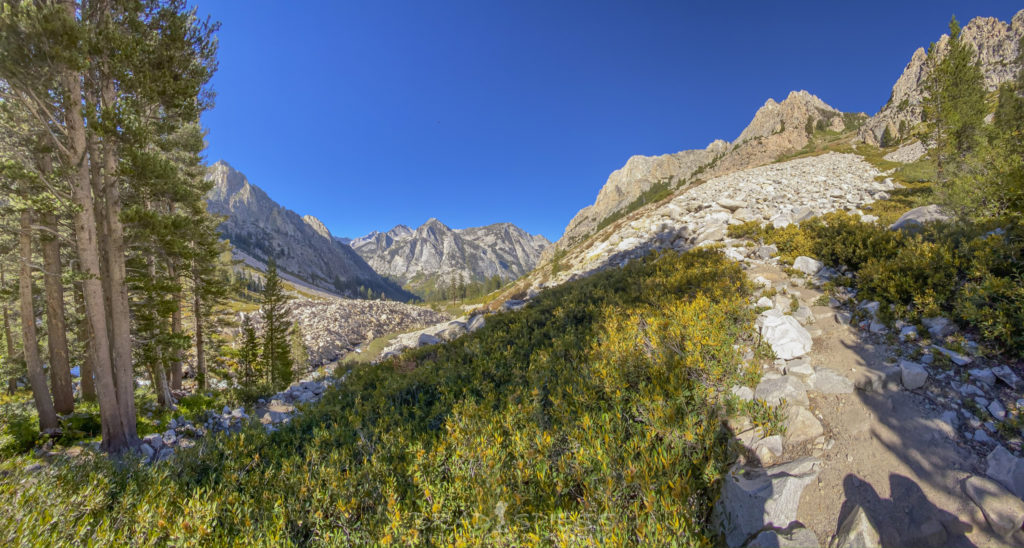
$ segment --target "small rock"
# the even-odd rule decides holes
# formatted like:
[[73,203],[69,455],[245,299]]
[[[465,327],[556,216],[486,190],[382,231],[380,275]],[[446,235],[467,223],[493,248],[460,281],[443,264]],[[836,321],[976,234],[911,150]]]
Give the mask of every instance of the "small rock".
[[810,411],[803,407],[791,407],[787,413],[786,434],[787,444],[798,445],[816,438],[822,435],[824,431],[820,422]]
[[153,457],[156,452],[154,447],[147,443],[139,445],[139,449],[147,461],[152,461]]
[[948,357],[957,365],[963,366],[972,363],[973,360],[970,358],[953,351],[936,345],[932,345],[932,348],[942,353]]
[[885,324],[881,322],[876,320],[872,320],[869,325],[869,332],[876,334],[885,334],[888,330]]
[[1024,501],[1008,491],[996,482],[979,476],[972,476],[964,482],[964,491],[970,498],[982,511],[986,519],[994,531],[999,535],[1005,538],[1021,528],[1024,523]]
[[908,325],[901,328],[899,335],[900,341],[912,341],[918,338],[917,326]]
[[995,443],[995,440],[990,437],[987,432],[981,429],[976,429],[973,434],[973,438],[976,442],[988,445]]
[[874,524],[860,505],[856,505],[851,512],[843,521],[829,544],[829,548],[881,548],[880,536]]
[[808,358],[804,357],[788,361],[784,366],[784,370],[787,375],[793,374],[806,377],[814,374],[815,371]]
[[923,387],[928,377],[928,373],[923,365],[907,360],[900,360],[899,367],[901,371],[903,385],[909,390],[913,390]]
[[1000,421],[1004,421],[1007,416],[1006,411],[1003,405],[997,400],[992,400],[987,407],[988,411],[990,412],[993,417]]
[[774,305],[773,301],[767,297],[763,296],[757,300],[756,306],[762,308],[772,308]]

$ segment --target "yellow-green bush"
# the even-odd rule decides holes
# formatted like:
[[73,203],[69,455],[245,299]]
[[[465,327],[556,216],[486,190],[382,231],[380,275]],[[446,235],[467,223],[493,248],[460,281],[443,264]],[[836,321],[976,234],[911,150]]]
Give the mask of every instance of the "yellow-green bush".
[[21,459],[0,465],[11,474],[0,481],[0,544],[182,545],[186,546],[253,545],[714,545],[707,523],[719,479],[728,462],[729,433],[722,427],[727,389],[744,374],[735,345],[746,345],[753,314],[745,307],[747,288],[743,271],[713,250],[689,253],[657,255],[545,292],[521,311],[489,317],[486,328],[451,343],[418,349],[377,366],[358,365],[345,372],[345,382],[279,432],[265,434],[257,425],[231,437],[219,435],[154,468],[100,461],[52,467],[29,480]]

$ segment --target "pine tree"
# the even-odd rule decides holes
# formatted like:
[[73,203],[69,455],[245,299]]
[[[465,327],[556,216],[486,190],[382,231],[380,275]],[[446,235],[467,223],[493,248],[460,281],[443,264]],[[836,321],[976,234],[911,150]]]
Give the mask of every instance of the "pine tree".
[[262,376],[258,370],[260,363],[260,343],[255,330],[248,315],[245,315],[241,325],[241,341],[238,356],[238,362],[241,370],[242,380],[242,385],[246,388],[252,388],[258,384]]
[[269,374],[269,380],[274,390],[279,390],[289,385],[293,379],[292,362],[290,342],[291,324],[288,315],[287,305],[288,299],[281,281],[277,273],[276,262],[271,257],[267,263],[266,277],[261,300],[261,308],[264,324],[262,356],[263,369]]
[[934,43],[929,49],[928,62],[931,69],[923,85],[926,93],[923,105],[925,119],[932,124],[932,139],[935,143],[939,183],[944,184],[954,177],[964,159],[978,143],[985,113],[985,91],[983,75],[975,60],[976,56],[972,46],[962,40],[960,26],[954,16],[949,23],[949,39],[943,53]]

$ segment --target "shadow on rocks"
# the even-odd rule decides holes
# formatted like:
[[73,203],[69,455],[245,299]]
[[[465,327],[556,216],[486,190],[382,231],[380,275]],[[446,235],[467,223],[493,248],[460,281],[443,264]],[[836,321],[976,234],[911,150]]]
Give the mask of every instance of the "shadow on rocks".
[[912,479],[894,473],[889,476],[890,498],[882,499],[870,484],[853,474],[849,474],[844,479],[845,501],[842,506],[836,525],[837,529],[858,505],[862,507],[877,529],[883,546],[971,547],[975,546],[965,535],[973,530],[971,525],[963,522],[955,515],[941,509],[930,502],[922,490]]

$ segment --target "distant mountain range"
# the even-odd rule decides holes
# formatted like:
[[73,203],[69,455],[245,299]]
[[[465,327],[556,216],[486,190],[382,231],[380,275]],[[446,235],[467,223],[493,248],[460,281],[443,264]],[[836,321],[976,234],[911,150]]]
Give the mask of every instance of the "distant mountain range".
[[210,167],[208,175],[215,185],[206,198],[210,212],[227,216],[220,229],[242,258],[264,262],[273,256],[281,271],[314,287],[346,297],[366,296],[369,292],[404,301],[431,294],[435,288],[445,284],[469,284],[498,278],[504,283],[531,271],[550,242],[542,236],[534,236],[510,223],[500,223],[477,228],[451,229],[436,219],[431,219],[415,230],[401,224],[384,233],[374,232],[353,240],[334,236],[320,220],[310,215],[301,216],[279,205],[241,173],[222,160]]
[[376,272],[398,281],[414,292],[426,293],[436,288],[452,284],[482,282],[498,277],[503,282],[517,278],[531,271],[537,264],[541,254],[551,243],[541,235],[532,235],[511,223],[499,223],[476,228],[453,229],[432,218],[416,229],[401,224],[386,232],[374,232],[351,241],[350,245]]
[[358,297],[372,290],[375,295],[383,295],[392,300],[409,301],[416,296],[374,271],[352,248],[333,236],[319,220],[311,216],[302,217],[276,203],[260,188],[250,183],[244,175],[222,160],[209,167],[208,177],[215,185],[207,196],[208,208],[212,213],[228,216],[220,228],[223,237],[244,254],[263,262],[272,257],[276,260],[279,270],[320,289],[345,297]]

